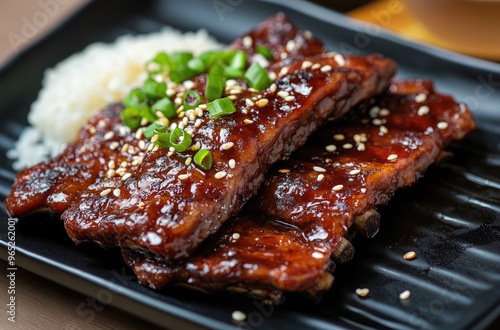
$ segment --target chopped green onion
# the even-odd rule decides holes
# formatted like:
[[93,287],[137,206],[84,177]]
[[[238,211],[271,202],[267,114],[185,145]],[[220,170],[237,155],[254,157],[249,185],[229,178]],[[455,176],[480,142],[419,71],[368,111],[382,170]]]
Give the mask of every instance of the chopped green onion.
[[125,108],[121,113],[121,116],[123,123],[127,126],[132,129],[135,129],[139,127],[141,122],[140,112],[140,108],[131,107],[127,107],[129,108]]
[[170,58],[166,53],[162,52],[161,52],[157,54],[153,60],[155,62],[164,65],[169,65],[170,63]]
[[174,147],[177,152],[182,152],[189,148],[191,146],[191,142],[192,140],[190,135],[185,131],[179,128],[175,128],[170,134],[169,139],[169,141],[173,147]]
[[203,52],[198,58],[204,63],[206,69],[212,66],[215,62],[217,58],[218,51],[205,51],[207,52]]
[[229,65],[232,68],[236,69],[243,70],[246,68],[247,62],[247,56],[245,52],[241,51],[237,51],[232,58]]
[[198,74],[204,72],[206,69],[207,68],[203,60],[198,57],[191,59],[187,64],[188,67],[192,70],[198,73]]
[[170,59],[168,55],[163,52],[159,52],[155,57],[155,58],[147,62],[146,63],[146,70],[151,74],[158,74],[164,72],[168,67],[170,63]]
[[270,60],[274,58],[274,56],[271,50],[265,46],[261,45],[259,45],[258,47],[257,45],[256,51],[257,53],[262,55],[268,60]]
[[170,73],[169,72],[169,77],[171,81],[177,83],[181,83],[186,80],[196,75],[197,73],[187,66],[187,64],[179,65],[175,67],[172,67]]
[[155,134],[162,133],[169,130],[168,129],[166,126],[158,123],[153,123],[147,127],[143,132],[144,137],[148,139],[151,139]]
[[170,119],[171,118],[175,117],[177,115],[175,105],[168,97],[166,97],[161,99],[155,103],[151,107],[154,112],[158,111],[162,112],[165,117]]
[[196,108],[202,101],[202,99],[200,95],[197,91],[192,90],[188,90],[190,91],[185,92],[182,99],[184,107],[184,111],[185,111]]
[[[157,133],[158,137],[158,140],[162,141],[167,142],[170,144],[171,144],[170,141],[171,136],[171,132],[166,132],[168,133]],[[168,145],[170,146],[172,145]]]
[[250,86],[260,91],[264,90],[272,84],[272,82],[264,68],[258,63],[254,62],[246,72],[245,77],[248,82]]
[[147,98],[145,94],[140,88],[135,88],[137,89],[134,89],[127,95],[123,101],[123,104],[127,107],[133,107],[141,105],[146,103],[147,102]]
[[209,170],[211,168],[213,160],[212,155],[210,151],[205,149],[201,149],[195,154],[194,158],[194,162],[198,165],[203,169],[205,170]]
[[228,66],[224,68],[224,77],[228,79],[231,79],[244,78],[244,72],[243,70],[235,69],[229,66]]
[[192,53],[190,52],[174,52],[172,55],[171,60],[172,66],[175,70],[175,66],[180,65],[185,65],[194,57]]
[[150,97],[161,97],[165,96],[167,87],[165,83],[160,83],[153,79],[149,78],[145,81],[143,88],[142,89],[145,94]]
[[211,117],[215,119],[225,115],[231,114],[235,112],[236,110],[233,103],[231,99],[227,98],[220,98],[222,99],[217,99],[207,104],[207,108]]
[[172,146],[169,141],[164,141],[158,140],[154,142],[153,145],[157,145],[161,148],[163,149],[167,149]]
[[207,77],[207,81],[206,85],[205,96],[207,99],[212,100],[220,98],[222,94],[224,87],[224,81],[223,76],[224,68],[219,64],[215,64],[211,69]]
[[140,117],[144,118],[149,122],[153,122],[157,120],[158,118],[156,115],[149,106],[144,106],[140,108],[140,112],[139,113]]

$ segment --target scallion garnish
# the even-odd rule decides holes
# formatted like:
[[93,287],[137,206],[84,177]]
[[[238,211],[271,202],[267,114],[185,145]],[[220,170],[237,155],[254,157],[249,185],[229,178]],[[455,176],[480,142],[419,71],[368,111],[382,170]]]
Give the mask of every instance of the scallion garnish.
[[265,46],[261,45],[260,45],[256,47],[256,51],[257,53],[262,55],[263,56],[268,60],[270,60],[274,58],[274,56],[271,50]]
[[189,148],[191,145],[191,137],[187,132],[182,129],[178,128],[175,128],[170,134],[169,140],[170,144],[174,147],[177,152],[182,152]]
[[167,87],[165,83],[160,83],[155,80],[151,78],[148,78],[145,82],[143,87],[142,90],[148,97],[161,97],[165,96]]
[[158,111],[162,112],[165,117],[170,119],[171,118],[175,117],[177,115],[175,105],[169,98],[166,97],[161,99],[155,103],[151,107],[154,112]]
[[140,112],[140,108],[131,107],[129,107],[122,110],[121,115],[122,120],[124,124],[133,130],[139,127],[141,122]]
[[205,97],[210,100],[214,100],[220,98],[222,94],[224,87],[224,77],[223,79],[224,68],[219,64],[215,64],[211,69],[207,77],[207,80],[205,93]]
[[149,122],[153,122],[157,120],[158,118],[156,115],[149,106],[145,105],[140,108],[140,112],[139,113],[140,117],[144,118]]
[[185,92],[182,99],[184,107],[184,111],[185,111],[196,108],[202,101],[202,99],[200,95],[197,91],[191,90]]
[[229,64],[230,67],[236,69],[240,70],[244,70],[246,68],[247,62],[247,56],[245,52],[241,51],[236,51],[236,52],[233,56]]
[[170,62],[169,56],[165,53],[163,52],[159,52],[155,57],[155,58],[147,62],[146,63],[145,68],[146,66],[146,71],[150,74],[158,74],[162,73],[168,69]]
[[228,79],[231,79],[244,78],[244,71],[242,70],[233,68],[229,66],[228,66],[224,68],[224,77]]
[[203,169],[205,170],[209,170],[211,168],[213,160],[212,155],[210,151],[205,149],[201,149],[195,154],[194,158],[194,162]]
[[161,133],[165,133],[163,132],[168,131],[168,128],[165,126],[161,124],[157,123],[153,123],[144,129],[143,134],[145,138],[150,139],[156,134]]
[[147,98],[145,94],[140,88],[135,88],[137,89],[134,89],[124,98],[123,103],[126,107],[133,107],[138,106],[142,104],[146,104],[147,100]]
[[206,70],[206,66],[204,62],[200,57],[198,57],[191,59],[186,65],[192,70],[199,74],[205,71]]
[[231,99],[227,98],[221,98],[213,101],[207,104],[207,108],[211,117],[215,119],[225,115],[231,114],[235,112],[236,110],[233,103]]
[[264,90],[272,84],[272,82],[264,68],[258,63],[254,62],[245,73],[245,78],[250,85],[252,87],[260,91]]

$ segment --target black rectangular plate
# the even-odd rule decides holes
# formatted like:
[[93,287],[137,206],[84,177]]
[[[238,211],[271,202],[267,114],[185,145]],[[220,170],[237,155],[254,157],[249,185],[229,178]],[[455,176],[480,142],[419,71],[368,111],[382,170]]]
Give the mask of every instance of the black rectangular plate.
[[[140,286],[120,258],[116,250],[104,250],[91,244],[74,245],[66,235],[60,221],[44,216],[35,216],[19,221],[16,229],[17,261],[18,265],[82,293],[112,300],[111,304],[161,326],[170,327],[208,327],[222,329],[239,327],[264,328],[392,328],[452,329],[483,328],[497,318],[500,310],[500,65],[467,57],[408,41],[374,26],[364,25],[327,9],[302,1],[279,1],[219,0],[165,1],[100,0],[91,3],[51,35],[20,55],[0,72],[0,148],[3,155],[14,143],[26,123],[26,115],[40,88],[43,71],[92,42],[100,41],[111,42],[121,34],[153,32],[168,24],[184,31],[203,28],[226,44],[275,12],[284,11],[303,29],[308,29],[325,41],[330,50],[363,54],[378,52],[396,60],[400,66],[399,77],[418,77],[434,80],[439,91],[451,94],[471,107],[479,123],[478,129],[465,140],[448,147],[455,155],[443,164],[432,167],[418,184],[398,192],[389,205],[380,209],[383,221],[379,235],[373,240],[355,238],[357,252],[354,260],[337,268],[334,285],[319,304],[309,303],[299,296],[288,295],[284,305],[266,307],[252,300],[228,294],[207,295],[180,288],[168,288],[159,292]],[[0,197],[4,201],[16,174],[9,161],[3,156],[0,160]],[[1,208],[0,239],[2,258],[6,258],[7,226],[5,209]],[[243,325],[232,323],[231,312],[236,309],[244,311],[249,317]],[[362,299],[353,294],[357,287],[371,288],[369,297]],[[418,258],[410,263],[401,258],[409,250],[416,250]],[[397,295],[408,288],[412,293],[410,300],[401,301]],[[225,11],[217,13],[213,4],[225,4]]]

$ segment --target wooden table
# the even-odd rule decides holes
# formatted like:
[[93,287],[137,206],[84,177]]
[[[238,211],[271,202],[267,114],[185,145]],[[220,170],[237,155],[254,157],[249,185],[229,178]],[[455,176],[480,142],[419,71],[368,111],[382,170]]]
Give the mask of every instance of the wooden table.
[[[87,329],[156,329],[156,327],[107,305],[102,311],[97,312],[91,317],[77,312],[80,306],[87,303],[87,297],[22,269],[18,269],[16,275],[17,323],[7,322],[5,315],[0,318],[0,329],[62,329],[66,330]],[[73,12],[90,0],[53,0],[37,1],[1,0],[0,5],[0,67],[23,49],[37,40],[59,24]],[[353,17],[384,26],[397,32],[407,33],[408,36],[425,41],[432,37],[418,25],[401,3],[395,10],[389,22],[378,21],[373,13],[388,9],[389,0],[381,0],[360,8],[350,13]],[[4,307],[7,300],[7,293],[8,281],[6,276],[0,276],[0,301]],[[0,259],[0,269],[7,269],[7,263]],[[39,19],[38,27],[32,23]],[[52,4],[43,6],[39,3]]]

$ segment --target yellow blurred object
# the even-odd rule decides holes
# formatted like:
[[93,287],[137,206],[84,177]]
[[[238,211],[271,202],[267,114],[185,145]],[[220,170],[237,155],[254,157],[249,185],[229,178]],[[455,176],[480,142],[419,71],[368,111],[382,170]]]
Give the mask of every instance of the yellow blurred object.
[[404,36],[462,53],[491,60],[500,61],[500,0],[379,0],[347,13],[351,17],[386,28],[399,33]]

